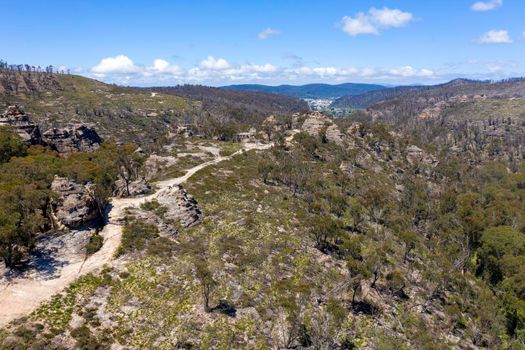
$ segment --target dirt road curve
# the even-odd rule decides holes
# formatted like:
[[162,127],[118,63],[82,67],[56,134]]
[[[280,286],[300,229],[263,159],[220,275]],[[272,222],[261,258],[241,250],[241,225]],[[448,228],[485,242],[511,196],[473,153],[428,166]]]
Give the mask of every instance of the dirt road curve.
[[101,249],[87,259],[79,255],[68,260],[53,277],[49,279],[39,278],[39,276],[14,278],[12,280],[0,283],[0,327],[17,318],[27,315],[33,311],[43,302],[47,301],[54,295],[60,292],[71,283],[81,276],[97,270],[112,262],[116,250],[120,244],[122,228],[119,222],[123,217],[125,208],[139,206],[143,203],[154,198],[166,188],[183,183],[201,169],[228,159],[247,150],[256,149],[262,150],[271,147],[271,145],[251,144],[244,144],[242,149],[229,156],[224,157],[220,156],[212,160],[196,166],[188,170],[184,176],[163,181],[156,183],[157,192],[148,196],[133,198],[114,198],[110,201],[112,206],[108,216],[108,222],[100,234],[104,239],[104,243]]

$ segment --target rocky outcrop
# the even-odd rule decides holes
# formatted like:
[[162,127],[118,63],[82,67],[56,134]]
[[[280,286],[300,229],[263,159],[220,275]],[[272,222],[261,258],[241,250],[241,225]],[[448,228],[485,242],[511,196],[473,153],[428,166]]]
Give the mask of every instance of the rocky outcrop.
[[135,221],[155,226],[158,230],[160,235],[166,237],[173,237],[178,233],[176,228],[173,224],[165,222],[163,218],[159,216],[156,212],[134,207],[130,207],[126,209],[126,213],[130,216],[134,217]]
[[13,105],[8,107],[4,113],[0,115],[0,126],[9,126],[14,128],[23,141],[29,144],[34,145],[41,143],[41,135],[39,126],[31,121],[29,115],[25,113],[21,107],[17,105]]
[[61,154],[66,155],[76,152],[93,152],[99,147],[102,140],[95,130],[84,125],[77,125],[63,128],[53,128],[43,133],[42,138],[42,143]]
[[51,189],[55,194],[51,202],[53,218],[58,229],[73,228],[77,228],[94,220],[98,217],[98,208],[94,193],[95,185],[90,183],[85,185],[77,183],[67,178],[56,176],[51,185]]
[[147,180],[143,177],[137,180],[133,181],[128,184],[126,182],[123,178],[119,177],[115,183],[116,188],[114,192],[114,196],[121,197],[125,197],[143,195],[151,193],[153,191],[151,186]]
[[[319,112],[315,111],[317,112],[312,112],[306,115],[303,123],[301,127],[301,130],[312,136],[317,137],[324,132],[323,137],[325,137],[327,142],[331,142],[340,145],[344,145],[344,134],[340,130],[338,126],[328,117]],[[296,117],[298,119],[302,119]]]
[[412,165],[420,164],[420,163],[432,166],[436,166],[438,163],[437,159],[433,156],[425,152],[420,148],[414,145],[410,145],[407,149],[407,155],[406,157],[408,162]]
[[324,127],[331,122],[330,119],[325,116],[319,112],[312,112],[307,115],[301,127],[301,130],[312,136],[317,137]]
[[332,142],[338,145],[342,145],[345,143],[344,139],[344,135],[336,124],[331,124],[326,130],[325,135],[328,142]]
[[48,130],[42,134],[39,127],[36,123],[32,122],[29,114],[25,113],[21,107],[17,105],[13,105],[8,107],[4,113],[0,115],[0,126],[9,126],[15,129],[22,140],[32,145],[41,145],[48,147],[62,155],[68,155],[74,152],[91,152],[96,150],[100,145],[102,140],[95,130],[84,125],[78,125],[61,128],[55,128]]
[[194,197],[190,195],[179,185],[175,185],[167,188],[157,195],[157,199],[160,204],[168,209],[164,215],[164,219],[180,223],[181,226],[186,227],[190,227],[199,224],[202,220],[202,214]]

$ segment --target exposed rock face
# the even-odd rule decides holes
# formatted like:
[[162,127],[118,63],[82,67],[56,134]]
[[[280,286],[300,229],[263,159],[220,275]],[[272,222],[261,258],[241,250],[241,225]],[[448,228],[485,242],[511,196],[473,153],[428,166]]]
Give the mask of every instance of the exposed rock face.
[[167,223],[160,217],[155,213],[151,211],[148,211],[138,208],[129,207],[131,208],[127,208],[127,213],[132,216],[138,221],[144,223],[156,226],[161,236],[174,236],[178,233],[174,225]]
[[31,121],[29,115],[24,112],[22,108],[16,105],[8,107],[4,113],[0,115],[0,126],[10,126],[14,128],[23,141],[33,145],[40,144],[41,140],[41,135],[39,126]]
[[94,184],[89,183],[85,185],[77,183],[66,178],[56,176],[51,185],[51,189],[56,195],[52,202],[53,213],[58,224],[59,228],[77,228],[92,221],[97,218],[98,214],[97,205],[94,193]]
[[178,185],[174,185],[166,189],[159,193],[157,199],[159,203],[168,209],[164,216],[165,219],[172,220],[180,223],[184,227],[190,227],[199,224],[202,220],[202,215],[195,199],[184,190],[182,186]]
[[76,152],[91,152],[95,150],[99,147],[102,140],[95,130],[84,125],[77,125],[58,129],[58,128],[51,129],[41,134],[40,128],[36,123],[32,122],[30,116],[24,112],[22,108],[16,105],[8,107],[4,113],[0,115],[0,126],[9,126],[13,127],[24,141],[32,145],[42,145],[50,148],[56,151],[62,155],[67,155]]
[[418,147],[414,145],[412,145],[407,148],[407,155],[406,157],[408,162],[413,165],[415,164],[422,163],[427,165],[436,166],[438,162],[432,155],[428,154]]
[[330,122],[329,118],[325,117],[322,113],[318,112],[312,112],[306,116],[305,120],[301,127],[301,130],[307,133],[312,136],[317,137],[322,129]]
[[119,177],[115,183],[116,187],[115,192],[114,190],[114,195],[118,197],[123,197],[143,195],[148,194],[152,192],[152,188],[148,181],[143,177],[137,180],[130,182],[127,186],[125,180]]
[[265,119],[261,125],[262,129],[259,136],[263,139],[268,141],[271,140],[275,132],[279,132],[279,131],[283,130],[283,126],[279,124],[278,120],[276,119],[274,115],[271,115]]
[[301,130],[307,133],[312,136],[317,137],[324,128],[325,132],[326,141],[335,143],[339,145],[344,145],[344,134],[340,130],[336,124],[329,118],[321,113],[316,111],[308,114],[306,118],[301,127]]
[[101,139],[95,130],[84,125],[76,125],[71,127],[61,128],[53,128],[43,133],[42,138],[43,144],[60,153],[66,155],[75,152],[91,152],[97,149],[102,141]]
[[332,142],[338,145],[343,145],[344,143],[344,134],[341,132],[336,124],[331,124],[326,130],[326,138],[328,142]]

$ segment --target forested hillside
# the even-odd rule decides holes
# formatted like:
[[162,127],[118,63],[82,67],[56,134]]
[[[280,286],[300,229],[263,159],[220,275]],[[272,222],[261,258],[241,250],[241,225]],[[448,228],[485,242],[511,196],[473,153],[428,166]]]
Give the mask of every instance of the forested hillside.
[[211,137],[229,137],[239,131],[246,131],[252,126],[259,125],[264,118],[271,114],[282,114],[308,109],[307,104],[297,99],[275,95],[250,92],[231,92],[212,88],[196,86],[186,86],[175,88],[143,89],[116,86],[79,76],[56,72],[52,68],[40,69],[24,65],[10,66],[4,63],[0,68],[0,104],[5,106],[18,104],[24,107],[34,120],[42,124],[44,129],[78,123],[94,127],[102,137],[119,141],[131,141],[149,149],[156,147],[162,143],[168,132],[176,133],[180,126],[191,125],[193,132],[206,134]]
[[382,101],[402,101],[421,104],[427,101],[437,101],[445,99],[451,96],[464,95],[470,96],[477,95],[489,97],[499,97],[504,98],[521,97],[525,97],[525,80],[520,78],[503,81],[493,82],[480,81],[464,79],[457,79],[444,84],[424,86],[402,86],[363,93],[359,95],[350,95],[342,97],[333,102],[332,106],[339,108],[366,108]]
[[[0,270],[0,349],[422,349],[521,349],[525,343],[525,122],[521,80],[494,84],[460,81],[383,100],[346,118],[334,119],[319,112],[296,112],[304,107],[297,99],[268,94],[237,92],[199,86],[141,89],[117,87],[68,74],[10,70],[2,73],[3,101],[24,103],[26,110],[12,105],[0,116],[0,254],[4,262]],[[74,122],[90,123],[94,129],[66,129],[62,132],[35,132],[35,126]],[[159,132],[165,136],[153,147],[137,148],[152,142]],[[238,130],[250,127],[258,130],[236,137]],[[119,145],[109,140],[123,138],[131,144]],[[175,125],[186,127],[184,134],[175,132]],[[104,138],[95,137],[100,128]]]
[[[338,124],[319,114],[294,115],[290,121],[266,121],[276,146],[271,150],[241,155],[202,171],[185,186],[196,199],[203,215],[202,223],[189,227],[176,226],[175,237],[170,230],[170,203],[153,200],[131,209],[124,222],[121,263],[94,275],[88,275],[28,318],[6,328],[3,343],[50,347],[60,345],[109,348],[113,343],[128,347],[188,348],[259,347],[339,349],[366,348],[503,348],[520,345],[523,327],[520,271],[523,257],[524,204],[523,163],[516,162],[512,171],[506,158],[472,164],[469,155],[447,151],[435,155],[412,144],[419,136],[408,139],[393,135],[384,124],[367,125],[339,119]],[[186,154],[193,141],[181,145]]]
[[157,92],[170,95],[180,96],[192,100],[199,101],[200,104],[198,108],[203,117],[200,122],[202,123],[210,116],[223,120],[229,120],[244,125],[258,126],[267,117],[272,114],[279,115],[283,115],[308,110],[308,106],[305,102],[295,98],[268,93],[249,91],[232,91],[199,85],[183,85],[172,87],[157,87],[145,89],[148,91]]

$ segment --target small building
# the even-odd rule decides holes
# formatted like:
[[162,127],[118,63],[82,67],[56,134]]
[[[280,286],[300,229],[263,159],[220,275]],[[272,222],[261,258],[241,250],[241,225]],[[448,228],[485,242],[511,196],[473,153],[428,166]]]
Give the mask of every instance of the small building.
[[245,141],[254,140],[256,136],[256,129],[252,127],[253,128],[250,128],[248,132],[241,132],[236,134],[234,140],[236,142],[241,142]]

